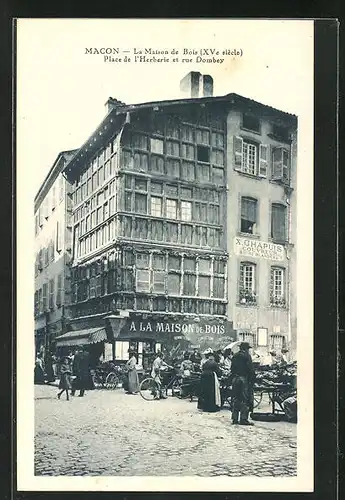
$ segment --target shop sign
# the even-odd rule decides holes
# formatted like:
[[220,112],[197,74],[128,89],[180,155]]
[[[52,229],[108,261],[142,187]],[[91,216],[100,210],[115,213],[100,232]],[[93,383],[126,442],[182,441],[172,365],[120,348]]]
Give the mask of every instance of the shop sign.
[[223,335],[225,332],[225,324],[211,324],[205,323],[201,324],[193,323],[189,324],[185,323],[161,321],[138,321],[130,320],[129,329],[129,333],[138,332],[172,333],[193,334],[195,333],[200,334],[216,334]]
[[247,257],[263,258],[264,259],[278,261],[283,261],[285,257],[284,253],[284,249],[283,245],[276,244],[268,242],[263,242],[259,240],[250,239],[250,238],[235,237],[234,242],[234,254]]

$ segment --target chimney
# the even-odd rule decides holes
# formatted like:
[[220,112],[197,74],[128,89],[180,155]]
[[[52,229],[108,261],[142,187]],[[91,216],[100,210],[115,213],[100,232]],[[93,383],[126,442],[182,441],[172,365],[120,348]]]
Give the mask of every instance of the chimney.
[[203,75],[199,72],[191,71],[180,81],[180,90],[184,98],[213,97],[213,78],[209,75]]
[[212,97],[213,95],[213,78],[209,75],[203,75],[202,80],[203,78],[202,89],[202,93],[203,93],[202,97]]
[[190,71],[180,82],[180,90],[185,98],[197,98],[199,97],[200,85],[200,80],[201,74],[200,72]]
[[108,113],[112,110],[112,109],[127,105],[123,102],[118,100],[111,97],[109,97],[109,98],[105,104],[107,114]]

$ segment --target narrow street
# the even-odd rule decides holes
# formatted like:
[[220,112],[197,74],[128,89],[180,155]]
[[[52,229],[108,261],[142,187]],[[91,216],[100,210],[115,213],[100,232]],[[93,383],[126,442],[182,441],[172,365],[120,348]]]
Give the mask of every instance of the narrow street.
[[297,471],[296,425],[285,422],[273,423],[256,422],[254,427],[232,426],[228,409],[215,414],[200,413],[196,407],[196,403],[171,397],[166,400],[149,402],[142,399],[140,395],[126,395],[122,389],[88,391],[84,398],[74,397],[67,401],[64,393],[61,400],[57,399],[57,388],[52,386],[35,386],[35,475],[150,476],[222,476],[295,476]]

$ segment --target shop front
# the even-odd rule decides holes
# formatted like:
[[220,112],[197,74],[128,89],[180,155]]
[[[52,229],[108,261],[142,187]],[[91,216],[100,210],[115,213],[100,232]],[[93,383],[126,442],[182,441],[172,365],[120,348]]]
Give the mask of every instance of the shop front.
[[174,315],[168,316],[130,315],[126,318],[111,316],[105,318],[109,332],[108,337],[112,335],[114,344],[113,351],[114,359],[118,362],[128,360],[128,351],[132,350],[136,353],[139,365],[146,369],[149,365],[155,353],[161,349],[168,357],[173,353],[177,355],[186,350],[197,348],[201,350],[208,347],[219,348],[235,339],[231,323],[218,318],[207,318],[197,317],[189,318],[178,317]]
[[72,330],[60,336],[56,337],[56,353],[58,357],[74,354],[79,347],[82,346],[90,353],[91,360],[91,364],[93,367],[97,366],[100,358],[104,357],[105,344],[107,340],[107,335],[104,326],[91,328],[80,330]]

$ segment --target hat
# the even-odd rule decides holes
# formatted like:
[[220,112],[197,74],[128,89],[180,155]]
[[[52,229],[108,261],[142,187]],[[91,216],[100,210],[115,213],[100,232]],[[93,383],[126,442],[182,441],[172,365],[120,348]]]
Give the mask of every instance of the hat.
[[241,350],[248,350],[253,347],[247,342],[241,342],[240,347]]
[[208,348],[202,353],[205,355],[210,354],[214,353],[213,352],[212,348]]

